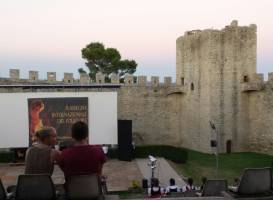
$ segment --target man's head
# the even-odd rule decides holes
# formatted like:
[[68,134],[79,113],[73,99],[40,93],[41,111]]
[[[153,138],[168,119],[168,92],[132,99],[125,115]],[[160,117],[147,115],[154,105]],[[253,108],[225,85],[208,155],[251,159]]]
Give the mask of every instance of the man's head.
[[87,139],[88,135],[88,125],[85,123],[81,121],[79,121],[75,123],[72,126],[72,138],[76,140],[77,141],[82,141]]
[[51,127],[44,127],[42,128],[36,132],[36,136],[40,142],[49,146],[53,146],[56,145],[57,140],[56,137],[56,132],[55,128]]
[[152,178],[151,181],[151,186],[154,187],[159,187],[159,180],[156,178]]
[[202,177],[202,183],[205,184],[207,180],[207,178],[206,177]]
[[188,183],[191,187],[193,184],[193,179],[192,178],[188,178]]
[[171,178],[169,181],[171,186],[175,185],[175,179]]

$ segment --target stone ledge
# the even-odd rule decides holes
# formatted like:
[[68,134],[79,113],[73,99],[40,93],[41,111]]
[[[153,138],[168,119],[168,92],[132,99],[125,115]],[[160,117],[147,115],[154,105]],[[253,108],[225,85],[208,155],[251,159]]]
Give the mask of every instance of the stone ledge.
[[167,96],[174,94],[185,94],[186,93],[184,89],[184,87],[171,87],[173,88],[169,88],[167,91],[166,97]]
[[265,86],[264,83],[258,82],[259,83],[255,82],[249,82],[247,83],[242,83],[241,86],[241,91],[243,92],[247,92],[258,91],[263,90]]

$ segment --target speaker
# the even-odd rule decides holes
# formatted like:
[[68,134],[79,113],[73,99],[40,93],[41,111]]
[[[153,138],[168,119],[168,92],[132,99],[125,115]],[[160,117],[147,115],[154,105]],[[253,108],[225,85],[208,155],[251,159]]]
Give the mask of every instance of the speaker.
[[130,161],[133,159],[133,155],[132,136],[132,120],[118,120],[118,156],[119,160],[126,161]]
[[147,189],[148,187],[148,179],[142,179],[142,187],[143,189]]

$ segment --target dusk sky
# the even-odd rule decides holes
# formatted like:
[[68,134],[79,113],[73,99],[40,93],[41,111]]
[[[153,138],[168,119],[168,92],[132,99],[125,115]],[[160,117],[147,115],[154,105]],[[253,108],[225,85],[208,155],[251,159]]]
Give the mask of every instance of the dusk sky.
[[47,71],[56,71],[59,81],[63,76],[63,72],[73,72],[75,77],[78,77],[77,69],[84,66],[84,61],[81,57],[81,49],[88,43],[98,41],[104,43],[106,47],[113,47],[118,49],[124,59],[134,59],[138,64],[137,75],[175,76],[175,40],[187,30],[209,28],[222,29],[234,19],[238,20],[239,25],[257,24],[258,50],[257,69],[259,73],[273,72],[273,0],[166,0],[65,0],[0,0],[0,77],[7,77],[10,68],[17,68],[21,70],[21,76],[27,79],[29,70],[35,70],[40,71],[39,78],[45,78]]

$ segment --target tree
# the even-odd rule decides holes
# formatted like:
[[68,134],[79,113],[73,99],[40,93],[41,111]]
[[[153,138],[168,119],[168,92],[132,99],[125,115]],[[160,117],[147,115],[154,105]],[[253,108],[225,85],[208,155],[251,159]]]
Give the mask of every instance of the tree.
[[[114,48],[105,48],[103,44],[98,42],[93,42],[89,44],[86,47],[81,50],[82,54],[82,58],[86,60],[86,65],[89,70],[89,74],[90,78],[94,81],[95,80],[95,76],[97,72],[101,72],[106,75],[106,80],[110,80],[109,76],[111,73],[115,73],[122,77],[127,73],[132,74],[136,71],[137,64],[134,60],[130,60],[126,59],[125,60],[121,60],[121,56],[118,50]],[[87,73],[83,68],[79,68],[79,73]]]

